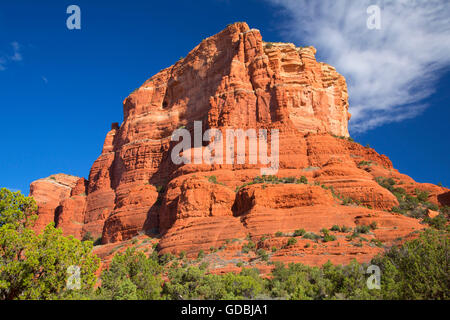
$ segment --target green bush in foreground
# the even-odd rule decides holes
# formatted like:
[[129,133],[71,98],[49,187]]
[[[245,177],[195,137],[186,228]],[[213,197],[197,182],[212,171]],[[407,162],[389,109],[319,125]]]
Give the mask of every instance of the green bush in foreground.
[[[38,236],[31,228],[36,218],[36,204],[32,198],[23,196],[20,192],[12,192],[6,189],[0,189],[0,300],[25,299],[66,299],[83,298],[88,296],[96,282],[95,272],[99,266],[99,259],[91,253],[93,245],[91,241],[82,242],[72,237],[63,237],[61,229],[55,229],[53,224],[48,225]],[[79,288],[72,290],[67,286],[69,278],[74,275],[69,272],[75,268],[79,268]]]
[[380,266],[382,274],[382,290],[384,299],[450,299],[449,251],[449,232],[439,231],[428,229],[416,239],[411,241],[406,242],[403,246],[391,248],[384,256],[380,256],[373,259],[372,263]]
[[103,271],[102,278],[102,285],[97,292],[98,298],[112,300],[128,300],[132,299],[153,300],[160,299],[161,293],[162,278],[161,276],[162,268],[158,263],[157,257],[153,256],[147,258],[143,252],[135,252],[135,249],[129,249],[123,254],[116,254],[107,270]]

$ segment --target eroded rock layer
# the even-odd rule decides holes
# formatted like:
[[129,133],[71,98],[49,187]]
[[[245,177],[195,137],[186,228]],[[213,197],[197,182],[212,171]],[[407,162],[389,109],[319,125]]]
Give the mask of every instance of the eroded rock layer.
[[[115,244],[146,235],[158,238],[158,250],[162,253],[185,251],[194,258],[201,250],[208,251],[227,245],[223,255],[231,259],[238,257],[244,241],[259,239],[258,248],[273,249],[271,259],[321,265],[329,259],[336,263],[345,263],[356,257],[359,261],[367,261],[383,249],[372,244],[380,241],[388,245],[399,238],[405,238],[424,227],[419,221],[389,211],[399,204],[395,196],[376,182],[377,177],[393,178],[403,183],[407,192],[412,193],[417,189],[430,191],[429,201],[439,205],[449,205],[449,190],[429,184],[420,184],[395,170],[387,157],[348,139],[348,97],[345,79],[330,65],[316,61],[314,47],[299,48],[290,43],[265,43],[258,30],[251,29],[244,23],[235,23],[216,35],[204,40],[184,58],[150,78],[123,101],[124,120],[122,124],[113,124],[106,136],[102,152],[92,167],[88,179],[59,175],[32,182],[31,193],[39,204],[38,231],[52,221],[67,234],[101,240],[103,244],[95,249],[107,258],[107,248],[116,248]],[[176,143],[170,140],[175,129],[184,128],[194,137],[194,121],[200,121],[203,132],[208,129],[279,130],[279,177],[304,177],[308,180],[300,183],[257,183],[244,186],[260,175],[261,164],[192,164],[174,165],[170,155]],[[375,222],[378,226],[365,241],[356,246],[341,233],[334,241],[320,244],[305,239],[287,246],[285,237],[275,237],[275,233],[290,234],[299,229],[315,233],[335,225],[353,228]],[[204,151],[207,143],[192,148]],[[353,204],[343,203],[342,198],[351,199]]]

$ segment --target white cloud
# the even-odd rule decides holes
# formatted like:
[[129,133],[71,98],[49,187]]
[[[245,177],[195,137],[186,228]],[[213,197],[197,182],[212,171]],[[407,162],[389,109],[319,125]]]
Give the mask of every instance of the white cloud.
[[10,62],[18,62],[23,60],[22,53],[21,55],[20,49],[21,47],[19,43],[15,41],[10,44],[10,51],[12,51],[12,53],[10,54],[6,54],[0,55],[0,71],[2,71],[6,70],[6,65]]
[[7,60],[2,57],[0,57],[0,71],[6,70],[5,69],[6,61]]
[[[428,106],[422,101],[433,94],[436,82],[450,64],[450,2],[446,0],[386,0],[382,1],[356,0],[322,0],[318,1],[298,0],[267,0],[281,9],[290,18],[283,23],[282,27],[287,39],[293,39],[303,45],[314,45],[318,50],[318,57],[336,67],[347,79],[350,99],[350,111],[353,115],[350,125],[351,132],[362,132],[387,123],[400,121],[417,116]],[[377,3],[381,9],[381,30],[371,30],[367,26],[367,7]]]
[[22,61],[22,56],[20,52],[20,44],[19,46],[18,42],[12,42],[11,45],[13,49],[13,55],[9,58],[13,61]]

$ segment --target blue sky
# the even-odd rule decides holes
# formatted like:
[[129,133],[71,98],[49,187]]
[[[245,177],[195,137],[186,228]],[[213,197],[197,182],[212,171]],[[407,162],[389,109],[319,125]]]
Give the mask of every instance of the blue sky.
[[[0,186],[29,192],[29,182],[58,172],[87,177],[92,163],[100,154],[104,138],[112,122],[122,122],[122,102],[126,96],[151,76],[184,56],[203,39],[218,32],[231,22],[245,21],[252,27],[259,29],[266,41],[287,41],[302,45],[313,44],[320,49],[321,43],[298,32],[294,34],[296,17],[285,10],[291,10],[290,2],[276,1],[139,1],[135,0],[119,1],[16,1],[0,2],[0,101],[2,113],[1,124]],[[388,155],[397,169],[421,182],[450,184],[448,131],[450,115],[449,102],[450,75],[448,65],[433,72],[436,77],[418,85],[432,87],[432,91],[417,102],[426,107],[408,117],[398,118],[398,112],[393,115],[394,122],[389,121],[390,105],[376,113],[366,116],[375,119],[378,113],[383,115],[374,127],[352,131],[352,136],[363,145],[369,144],[379,152]],[[67,30],[66,25],[66,9],[71,3],[81,7],[81,30]],[[325,47],[317,56],[324,62],[332,62],[338,53]],[[359,128],[367,121],[362,115],[359,119]],[[354,77],[350,70],[348,75],[336,68],[347,77]],[[408,105],[399,112],[406,114]],[[381,97],[386,89],[380,86]]]

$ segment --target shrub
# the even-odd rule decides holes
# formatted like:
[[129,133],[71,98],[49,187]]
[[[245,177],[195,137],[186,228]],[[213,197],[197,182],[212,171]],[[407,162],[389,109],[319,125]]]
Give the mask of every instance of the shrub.
[[317,240],[321,238],[320,236],[312,232],[310,232],[306,233],[303,237],[305,239],[313,240]]
[[337,225],[333,225],[330,230],[333,231],[337,232],[341,231],[340,227]]
[[361,226],[357,226],[355,230],[355,233],[359,234],[360,233],[366,234],[370,232],[370,227],[366,225],[359,225]]
[[[31,227],[36,218],[37,205],[32,197],[26,197],[19,192],[13,192],[3,187],[0,191],[0,300],[34,300],[73,299],[84,293],[89,294],[96,282],[95,272],[99,268],[100,260],[92,252],[92,241],[83,242],[70,236],[64,237],[61,229],[55,228],[53,222],[46,226],[43,231],[37,235]],[[67,285],[70,281],[70,275],[77,272],[69,266],[78,266],[80,273],[80,290],[70,290]]]
[[283,233],[280,231],[279,231],[275,233],[275,236],[278,237],[283,237]]
[[91,233],[90,232],[86,232],[83,237],[81,241],[83,242],[86,241],[93,241],[93,237]]
[[217,184],[217,177],[214,175],[208,177],[208,181],[212,183]]
[[162,265],[167,265],[170,261],[174,260],[175,257],[170,253],[166,253],[160,256],[159,257],[159,264]]
[[323,239],[324,242],[329,242],[337,240],[335,239],[337,238],[333,235],[328,234],[324,234]]
[[197,259],[198,258],[199,259],[203,259],[205,256],[205,254],[203,250],[200,250],[198,253]]
[[302,236],[307,232],[303,229],[297,229],[299,230],[295,230],[293,236],[295,237]]
[[446,300],[450,299],[450,290],[448,272],[448,262],[449,234],[445,232],[429,229],[420,235],[417,239],[405,242],[401,247],[394,246],[383,256],[379,256],[373,259],[371,263],[380,266],[382,275],[381,280],[381,287],[384,299],[414,299],[437,300]]
[[387,189],[392,192],[393,190],[393,186],[397,183],[391,178],[378,177],[375,179],[378,184],[383,187]]
[[399,203],[399,206],[392,208],[392,212],[398,213],[419,219],[422,219],[426,217],[426,209],[436,210],[435,211],[439,210],[438,206],[427,201],[430,194],[427,191],[415,190],[415,196],[410,195],[406,193],[405,189],[401,188],[396,188],[394,187],[396,183],[392,178],[387,179],[382,177],[377,177],[376,180],[381,186],[389,190],[397,199]]
[[257,252],[256,252],[259,257],[264,261],[268,261],[269,257],[267,253],[264,249],[258,249]]
[[439,209],[439,208],[436,204],[428,202],[425,202],[426,207],[431,210],[436,211],[440,210]]
[[450,231],[450,224],[448,225],[447,226],[448,220],[444,214],[440,214],[434,218],[426,217],[425,216],[424,223],[426,223],[432,227],[439,230],[446,230]]
[[298,183],[304,184],[308,184],[308,181],[306,177],[305,176],[301,176],[301,177],[298,181],[300,182]]
[[254,242],[250,241],[247,242],[247,243],[242,246],[242,252],[247,253],[249,253],[252,249],[253,251],[256,247],[256,244]]
[[352,199],[348,197],[343,197],[342,201],[342,205],[347,206],[353,204],[353,199]]
[[290,238],[287,242],[287,246],[291,246],[296,244],[297,243],[297,239],[295,238]]
[[428,200],[429,192],[425,191],[422,191],[418,189],[415,189],[415,193],[419,202],[426,202]]
[[369,241],[379,247],[382,247],[383,245],[381,241],[377,239],[372,239]]
[[161,275],[162,268],[154,257],[147,258],[144,253],[135,251],[135,249],[128,249],[125,253],[115,255],[108,269],[103,271],[101,278],[101,286],[97,293],[102,299],[119,300],[141,299],[146,300],[161,299],[161,287],[163,282]]

